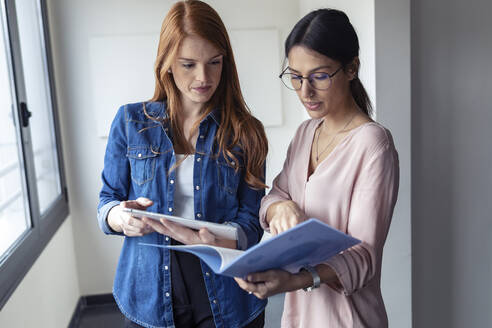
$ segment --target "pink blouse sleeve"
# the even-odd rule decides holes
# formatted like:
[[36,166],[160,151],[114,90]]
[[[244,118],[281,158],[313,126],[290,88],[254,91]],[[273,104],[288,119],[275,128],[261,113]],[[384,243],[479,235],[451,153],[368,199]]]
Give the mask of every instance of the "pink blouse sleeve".
[[290,168],[289,164],[291,155],[292,141],[288,148],[286,160],[285,160],[282,171],[277,175],[273,182],[272,188],[268,194],[261,199],[261,205],[259,213],[260,223],[262,227],[265,231],[269,232],[269,226],[266,220],[266,213],[269,206],[276,202],[286,200],[290,200],[291,198],[289,191],[288,182],[288,173]]
[[335,256],[326,262],[337,274],[340,284],[329,284],[332,288],[347,295],[349,295],[366,286],[376,274],[382,259],[382,251],[387,235],[397,196],[399,184],[399,171],[398,156],[392,143],[387,142],[378,149],[361,170],[352,194],[347,233],[361,241],[361,243]]

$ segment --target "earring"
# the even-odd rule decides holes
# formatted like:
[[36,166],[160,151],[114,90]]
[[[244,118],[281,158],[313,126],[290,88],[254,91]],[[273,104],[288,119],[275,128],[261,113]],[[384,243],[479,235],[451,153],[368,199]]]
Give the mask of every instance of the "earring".
[[171,68],[170,70],[169,68],[167,72],[170,74],[172,74]]

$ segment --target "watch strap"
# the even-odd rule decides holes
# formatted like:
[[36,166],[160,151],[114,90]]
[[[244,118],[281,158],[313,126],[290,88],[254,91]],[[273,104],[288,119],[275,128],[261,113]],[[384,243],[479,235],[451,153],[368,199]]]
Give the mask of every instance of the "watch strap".
[[306,266],[300,269],[303,270],[304,270],[310,273],[312,277],[313,281],[313,285],[310,286],[306,288],[303,288],[303,290],[309,292],[313,290],[314,289],[319,288],[321,283],[321,279],[315,268],[311,266]]

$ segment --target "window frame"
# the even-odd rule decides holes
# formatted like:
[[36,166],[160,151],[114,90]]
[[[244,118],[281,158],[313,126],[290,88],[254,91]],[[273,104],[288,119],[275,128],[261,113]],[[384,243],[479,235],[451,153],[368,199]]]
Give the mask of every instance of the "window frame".
[[60,127],[54,77],[46,0],[35,0],[40,11],[39,22],[43,30],[41,34],[45,65],[47,70],[46,80],[48,84],[52,109],[52,115],[57,154],[61,192],[48,209],[41,215],[39,207],[37,186],[35,173],[34,156],[31,141],[30,126],[24,127],[22,124],[21,103],[28,103],[24,83],[24,77],[15,5],[15,0],[0,0],[0,23],[4,28],[8,69],[11,73],[12,104],[14,109],[16,129],[21,141],[22,158],[20,162],[24,183],[27,188],[28,198],[23,200],[27,206],[31,227],[24,232],[7,252],[5,257],[0,263],[0,310],[1,310],[53,236],[69,214],[68,199],[62,149]]

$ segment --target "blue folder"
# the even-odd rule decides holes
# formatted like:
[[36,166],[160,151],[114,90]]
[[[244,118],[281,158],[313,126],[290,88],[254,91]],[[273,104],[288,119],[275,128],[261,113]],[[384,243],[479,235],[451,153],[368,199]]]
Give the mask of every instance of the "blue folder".
[[320,264],[337,254],[359,243],[359,240],[341,232],[316,219],[312,218],[288,230],[252,247],[245,251],[235,250],[207,245],[184,245],[176,246],[140,243],[141,245],[158,247],[191,253],[197,256],[207,264],[215,273],[233,277],[245,277],[248,273],[265,271],[271,269],[283,269],[293,273],[297,273],[302,266]]

